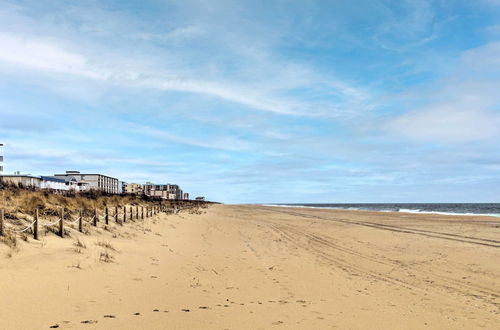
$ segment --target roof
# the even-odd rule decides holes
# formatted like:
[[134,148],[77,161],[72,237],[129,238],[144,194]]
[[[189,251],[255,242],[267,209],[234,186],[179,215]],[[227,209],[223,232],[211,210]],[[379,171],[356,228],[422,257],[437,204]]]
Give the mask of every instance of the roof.
[[57,182],[64,183],[65,183],[65,180],[63,179],[53,177],[49,176],[41,176],[41,179],[45,181]]
[[34,176],[30,174],[0,174],[0,177],[25,177],[30,178],[41,179],[41,177],[39,176]]
[[66,173],[62,174],[54,174],[54,176],[87,176],[94,175],[106,177],[111,179],[118,180],[118,179],[113,177],[102,174],[94,173]]

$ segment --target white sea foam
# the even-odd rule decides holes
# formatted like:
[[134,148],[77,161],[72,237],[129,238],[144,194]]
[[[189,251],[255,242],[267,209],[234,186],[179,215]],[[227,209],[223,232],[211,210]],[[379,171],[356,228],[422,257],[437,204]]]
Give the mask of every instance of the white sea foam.
[[300,208],[323,209],[351,210],[361,210],[379,212],[399,212],[403,213],[434,214],[446,215],[471,216],[483,216],[500,217],[500,214],[493,213],[489,214],[483,213],[467,213],[449,212],[433,211],[429,211],[418,209],[408,209],[402,208],[398,210],[384,209],[379,209],[381,210],[359,207],[346,207],[318,206],[296,205],[272,204],[258,204],[264,206],[278,207],[295,208]]

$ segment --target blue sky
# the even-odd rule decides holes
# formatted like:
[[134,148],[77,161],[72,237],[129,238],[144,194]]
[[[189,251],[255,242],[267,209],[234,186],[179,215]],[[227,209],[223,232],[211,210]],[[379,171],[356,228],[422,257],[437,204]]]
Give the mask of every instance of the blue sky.
[[500,185],[500,0],[457,1],[360,1],[258,1],[194,0],[88,1],[0,0],[0,142],[5,143],[5,170],[37,174],[52,174],[66,170],[101,172],[131,182],[177,183],[194,195],[205,195],[210,199],[230,203],[297,202],[499,202]]

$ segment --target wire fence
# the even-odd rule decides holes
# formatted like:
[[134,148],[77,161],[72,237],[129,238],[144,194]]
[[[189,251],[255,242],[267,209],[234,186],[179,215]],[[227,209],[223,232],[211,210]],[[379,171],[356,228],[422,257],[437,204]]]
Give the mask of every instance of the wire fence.
[[[65,227],[72,229],[71,225],[78,223],[78,231],[84,232],[86,223],[94,227],[98,227],[98,222],[102,222],[108,225],[112,222],[122,225],[129,221],[138,221],[153,217],[161,213],[170,214],[176,214],[182,210],[198,207],[195,205],[169,207],[161,204],[152,206],[108,207],[102,210],[95,208],[92,210],[87,209],[71,210],[65,208],[61,208],[57,210],[51,209],[36,209],[34,212],[33,221],[26,219],[20,219],[16,215],[7,213],[2,209],[0,209],[0,236],[5,236],[7,232],[18,234],[29,232],[33,235],[34,239],[38,239],[38,231],[39,227],[51,227],[58,225],[57,233],[60,237],[64,237],[65,231]],[[12,224],[13,221],[24,221],[31,222],[23,227],[22,224]],[[56,216],[58,220],[53,220]]]

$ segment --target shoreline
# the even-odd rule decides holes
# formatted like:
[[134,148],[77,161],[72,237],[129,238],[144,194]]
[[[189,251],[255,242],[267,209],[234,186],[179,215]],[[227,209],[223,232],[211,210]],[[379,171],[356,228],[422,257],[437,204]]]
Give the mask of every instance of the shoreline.
[[[341,328],[364,329],[450,329],[493,328],[500,322],[500,265],[491,261],[500,259],[500,240],[497,222],[490,218],[475,222],[452,216],[290,208],[286,209],[258,206],[216,204],[197,212],[182,211],[173,215],[162,214],[149,220],[133,222],[126,226],[112,225],[90,236],[75,232],[63,239],[49,233],[37,241],[30,239],[20,244],[20,250],[7,258],[7,247],[0,244],[0,275],[2,279],[0,308],[6,312],[0,319],[0,328],[42,329],[57,325],[60,329],[165,329],[178,328],[201,329],[322,329]],[[108,254],[109,259],[101,259],[103,253]]]
[[[471,216],[490,217],[496,217],[500,218],[500,214],[468,213],[438,212],[440,211],[422,211],[418,210],[403,209],[398,211],[392,210],[379,210],[371,209],[353,208],[331,207],[309,206],[305,205],[275,204],[240,204],[243,205],[251,205],[273,207],[295,208],[314,209],[342,210],[347,211],[365,211],[372,212],[395,213],[425,214],[447,215],[452,216],[466,216],[473,217]],[[477,204],[482,204],[481,202]]]

